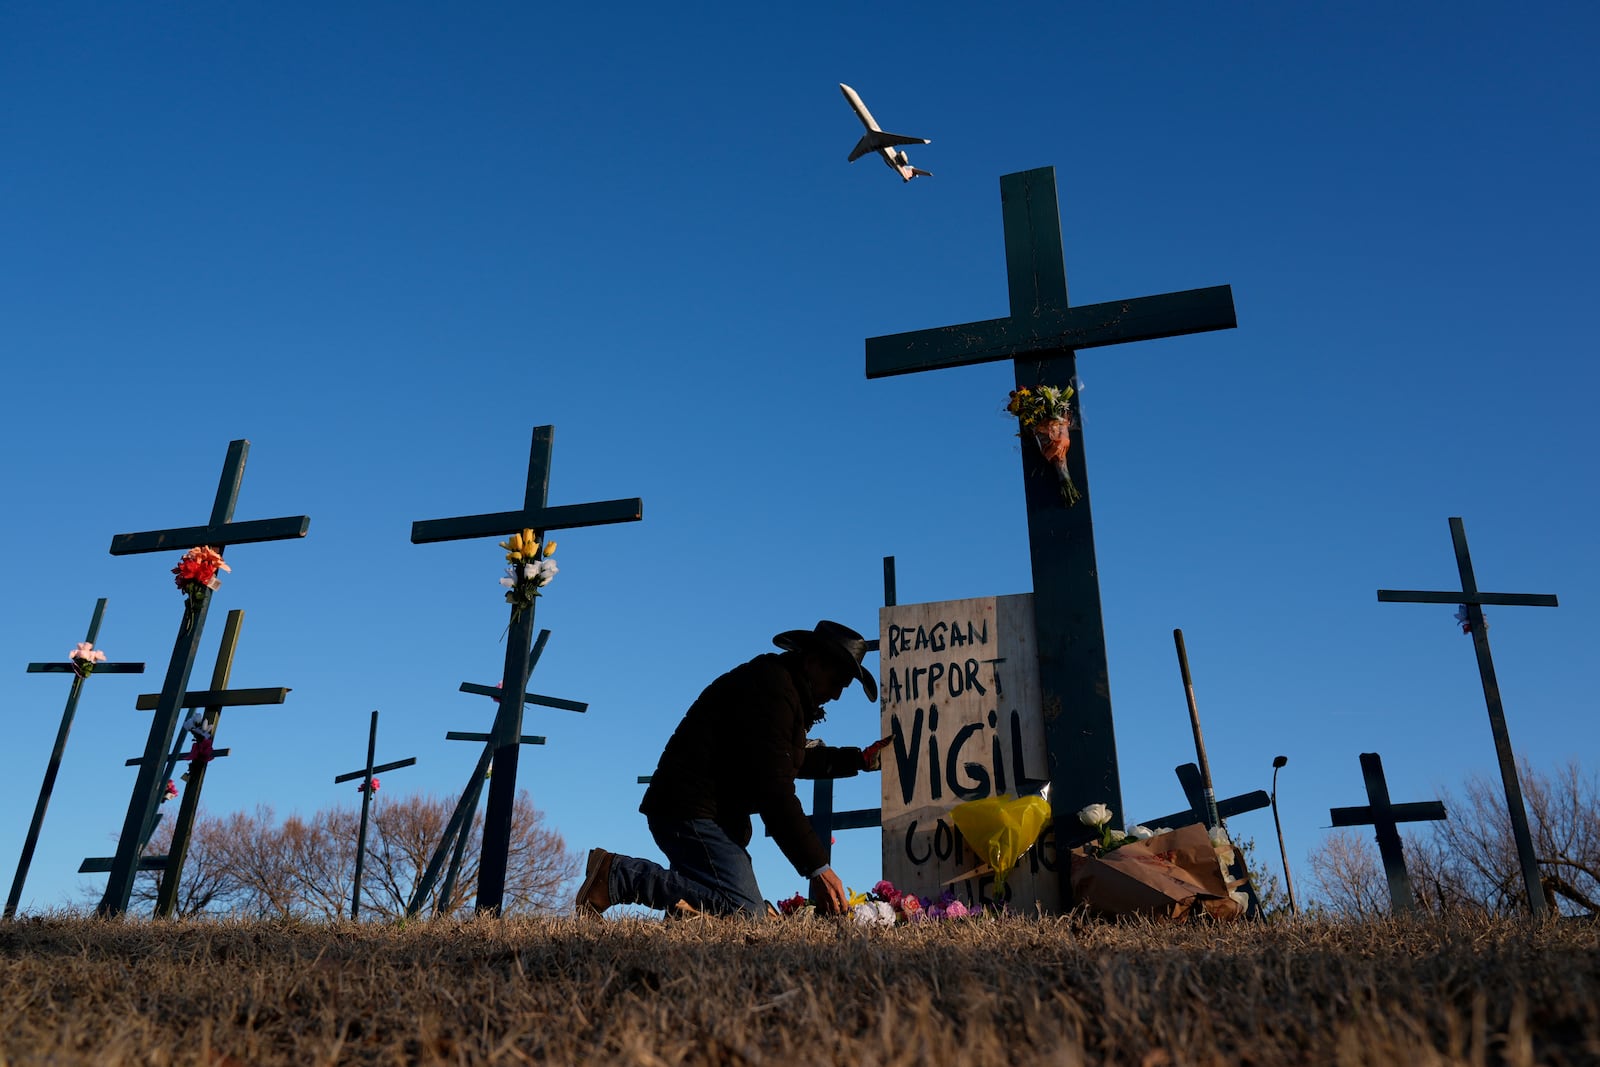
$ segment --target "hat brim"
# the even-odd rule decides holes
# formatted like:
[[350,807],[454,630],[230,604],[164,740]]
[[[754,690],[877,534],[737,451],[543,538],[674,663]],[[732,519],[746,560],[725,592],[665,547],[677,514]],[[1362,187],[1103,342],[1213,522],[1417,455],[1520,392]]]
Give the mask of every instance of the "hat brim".
[[854,661],[853,657],[840,645],[821,637],[811,630],[792,630],[780,633],[773,638],[774,646],[787,651],[802,651],[818,649],[837,656],[851,669],[868,699],[874,702],[878,701],[878,688],[875,677],[865,665]]

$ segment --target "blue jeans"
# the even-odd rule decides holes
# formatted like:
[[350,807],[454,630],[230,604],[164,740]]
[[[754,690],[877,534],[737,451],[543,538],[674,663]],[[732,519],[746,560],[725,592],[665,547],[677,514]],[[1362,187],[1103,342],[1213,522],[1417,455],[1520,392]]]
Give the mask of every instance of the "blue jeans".
[[654,840],[671,864],[668,870],[649,860],[616,854],[612,861],[608,886],[613,903],[639,904],[667,912],[681,899],[702,912],[725,915],[740,914],[764,918],[767,912],[748,852],[730,838],[712,819],[674,820],[650,818],[648,824]]

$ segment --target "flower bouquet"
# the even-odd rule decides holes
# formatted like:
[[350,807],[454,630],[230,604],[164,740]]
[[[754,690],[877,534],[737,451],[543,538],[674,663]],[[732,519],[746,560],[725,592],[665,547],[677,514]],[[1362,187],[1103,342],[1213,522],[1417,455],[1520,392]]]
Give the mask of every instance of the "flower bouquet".
[[[380,780],[377,776],[373,776],[370,780],[370,790],[374,795],[379,789],[379,784]],[[368,782],[363,782],[357,785],[358,792],[364,793],[368,792]]]
[[506,550],[507,572],[499,581],[500,586],[506,587],[505,601],[512,605],[512,622],[516,621],[524,610],[531,608],[534,599],[540,595],[540,589],[552,580],[559,568],[551,557],[556,548],[556,542],[550,541],[541,547],[532,530],[526,529],[518,533],[513,533],[507,541],[500,543],[500,547]]
[[88,642],[80,642],[69,654],[69,660],[73,667],[74,672],[81,678],[87,678],[92,674],[96,663],[104,662],[106,658],[105,653],[94,649],[92,644]]
[[185,610],[183,629],[188,630],[198,610],[210,593],[218,589],[221,583],[217,575],[218,570],[231,573],[231,569],[224,561],[219,551],[207,546],[198,546],[189,550],[172,570],[176,587],[185,597]]
[[[949,890],[936,900],[901,891],[887,880],[881,880],[866,892],[847,890],[848,911],[846,915],[853,924],[863,926],[883,926],[969,917],[974,913]],[[777,910],[784,918],[816,915],[817,907],[802,894],[797,893],[793,897],[777,902]]]
[[[1079,812],[1079,820],[1099,833],[1099,838],[1071,851],[1070,883],[1073,897],[1099,916],[1136,914],[1173,920],[1202,915],[1224,920],[1238,918],[1245,910],[1238,898],[1231,893],[1222,864],[1222,848],[1199,822],[1173,830],[1136,826],[1126,833],[1110,829],[1111,811],[1103,804],[1090,805]],[[1226,844],[1225,831],[1216,830]]]
[[1011,391],[1006,410],[1016,417],[1020,426],[1019,437],[1031,436],[1044,459],[1052,465],[1058,476],[1062,501],[1068,506],[1074,505],[1081,497],[1068,472],[1067,457],[1071,442],[1071,431],[1075,423],[1071,402],[1076,392],[1071,385],[1061,388],[1053,386],[1025,387]]

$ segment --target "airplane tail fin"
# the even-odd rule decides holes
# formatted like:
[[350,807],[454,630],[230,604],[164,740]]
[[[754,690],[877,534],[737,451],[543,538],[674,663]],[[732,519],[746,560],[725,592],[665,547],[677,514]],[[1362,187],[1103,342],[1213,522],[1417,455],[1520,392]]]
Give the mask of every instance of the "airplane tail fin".
[[924,138],[912,137],[879,131],[869,131],[858,142],[847,159],[851,163],[865,155],[883,148],[897,145],[920,144],[932,143]]
[[932,172],[917,168],[911,167],[912,177],[921,176],[929,177],[933,176]]

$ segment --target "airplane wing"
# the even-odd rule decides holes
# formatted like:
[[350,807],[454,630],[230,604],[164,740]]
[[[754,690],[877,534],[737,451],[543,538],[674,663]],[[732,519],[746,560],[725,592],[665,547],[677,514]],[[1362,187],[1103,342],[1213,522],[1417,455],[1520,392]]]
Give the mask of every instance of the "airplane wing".
[[870,131],[857,143],[847,160],[852,162],[864,155],[889,146],[916,144],[927,144],[932,143],[927,139],[896,134],[880,131]]

